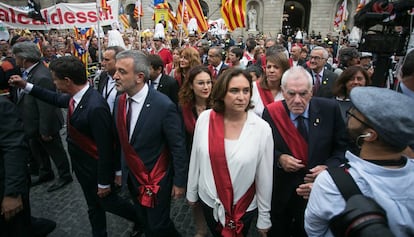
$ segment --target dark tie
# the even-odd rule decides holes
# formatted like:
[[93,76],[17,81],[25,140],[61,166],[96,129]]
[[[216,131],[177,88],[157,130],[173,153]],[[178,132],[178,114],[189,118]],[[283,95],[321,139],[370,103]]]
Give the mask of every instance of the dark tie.
[[303,116],[299,115],[296,119],[297,123],[297,128],[299,132],[306,141],[308,140],[308,133],[305,123],[305,118]]
[[320,87],[320,77],[319,73],[315,73],[315,80],[313,88],[313,94],[315,95],[319,89]]
[[128,135],[129,137],[131,126],[131,122],[132,112],[132,108],[133,100],[130,96],[130,98],[128,98],[128,110],[126,116],[126,123]]

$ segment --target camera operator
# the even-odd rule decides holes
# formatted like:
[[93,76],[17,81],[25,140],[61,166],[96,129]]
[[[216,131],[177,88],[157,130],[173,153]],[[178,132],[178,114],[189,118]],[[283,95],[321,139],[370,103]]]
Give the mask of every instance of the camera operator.
[[[376,236],[381,236],[389,229],[395,236],[402,237],[414,236],[414,178],[413,174],[414,166],[414,160],[403,155],[403,150],[409,145],[414,143],[414,112],[412,108],[413,100],[407,96],[388,89],[372,87],[356,87],[351,92],[350,97],[354,107],[348,111],[348,129],[350,136],[361,149],[359,156],[348,151],[345,155],[349,162],[350,167],[348,171],[363,194],[375,200],[386,212],[386,217],[374,216],[379,219],[388,220],[388,224],[379,224],[373,228],[372,220],[374,215],[370,212],[364,213],[363,218],[350,219],[351,225],[343,227],[350,233],[360,224],[371,223],[358,230],[358,234],[353,236],[372,236],[372,228],[380,232]],[[343,212],[346,202],[328,172],[324,171],[318,177],[313,185],[308,204],[305,213],[305,230],[309,236],[333,236],[329,225],[332,218]],[[357,204],[364,208],[368,206],[364,201]]]

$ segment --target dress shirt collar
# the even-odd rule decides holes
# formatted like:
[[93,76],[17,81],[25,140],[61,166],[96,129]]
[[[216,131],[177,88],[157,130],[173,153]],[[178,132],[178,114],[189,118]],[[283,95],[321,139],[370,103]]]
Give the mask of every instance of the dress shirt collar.
[[402,93],[412,98],[414,98],[414,91],[411,90],[406,86],[405,85],[402,81],[400,84],[400,85]]
[[154,84],[159,85],[161,77],[162,77],[162,73],[158,74],[160,75],[154,80],[150,82],[152,83],[156,83]]
[[[145,83],[142,89],[137,93],[131,97],[132,99],[135,102],[139,104],[144,102],[146,97],[147,97],[149,89],[147,84]],[[129,100],[130,96],[127,95],[127,100],[128,98]]]
[[85,84],[83,88],[74,95],[73,94],[73,98],[75,102],[74,107],[76,108],[79,103],[86,92],[89,88],[89,84],[87,84],[89,83]]
[[32,69],[39,64],[39,63],[40,62],[36,63],[29,67],[24,70],[23,72],[27,72],[28,75]]
[[219,65],[216,67],[215,66],[215,70],[218,72],[216,73],[219,73],[221,68],[223,64],[223,61],[221,61]]
[[296,120],[298,116],[302,116],[306,119],[309,119],[309,104],[308,104],[305,110],[302,114],[294,114],[290,112],[289,115],[290,113],[290,118],[293,122],[294,121]]

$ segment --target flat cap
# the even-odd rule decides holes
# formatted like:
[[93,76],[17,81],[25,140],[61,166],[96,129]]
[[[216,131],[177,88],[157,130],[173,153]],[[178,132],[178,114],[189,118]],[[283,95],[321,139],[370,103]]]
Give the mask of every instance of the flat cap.
[[414,111],[413,107],[414,103],[413,99],[403,94],[386,88],[370,87],[356,87],[351,91],[350,96],[351,100],[355,108],[359,111],[368,119],[369,123],[381,136],[383,140],[393,146],[401,148],[414,144]]

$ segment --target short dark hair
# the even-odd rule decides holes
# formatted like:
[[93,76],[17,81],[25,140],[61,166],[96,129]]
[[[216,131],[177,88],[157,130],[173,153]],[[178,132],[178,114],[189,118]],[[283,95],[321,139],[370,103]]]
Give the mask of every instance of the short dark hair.
[[[225,109],[224,98],[227,92],[229,83],[233,78],[237,76],[242,75],[248,80],[250,89],[250,98],[251,100],[252,93],[252,79],[250,74],[243,70],[238,68],[232,68],[225,70],[219,77],[216,81],[211,94],[212,104],[212,108],[215,112],[220,113],[224,113]],[[253,108],[252,102],[249,99],[249,103],[247,107],[246,106],[246,111],[252,108]]]
[[125,49],[120,46],[110,46],[104,51],[108,51],[111,50],[115,52],[115,56],[119,53],[125,50]]
[[49,69],[54,72],[55,76],[59,79],[64,79],[64,77],[68,77],[69,79],[73,81],[74,84],[79,85],[84,85],[87,81],[86,69],[84,64],[77,58],[73,56],[63,56],[51,61],[49,65]]
[[148,62],[149,62],[151,67],[155,70],[159,69],[161,66],[161,73],[163,72],[164,68],[164,64],[161,57],[157,54],[151,54],[147,56]]
[[255,72],[256,77],[262,77],[264,73],[262,67],[255,65],[251,64],[253,65],[248,66],[246,70],[249,73],[253,72],[254,74]]
[[238,47],[234,47],[230,49],[230,52],[235,54],[238,59],[241,59],[243,55],[243,49],[242,49]]

